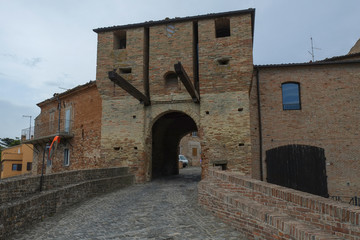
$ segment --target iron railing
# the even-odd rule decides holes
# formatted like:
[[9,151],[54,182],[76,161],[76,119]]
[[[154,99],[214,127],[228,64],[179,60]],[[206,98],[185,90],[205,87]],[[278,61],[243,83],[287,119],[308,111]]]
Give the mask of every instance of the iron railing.
[[347,196],[330,196],[330,198],[336,201],[338,201],[348,203],[355,206],[360,206],[360,197],[356,196],[351,197]]
[[29,140],[33,138],[34,134],[34,127],[30,127],[32,128],[27,128],[22,130],[21,133],[21,140]]
[[62,119],[59,121],[52,121],[43,123],[41,122],[36,122],[34,128],[27,128],[22,130],[21,135],[22,140],[29,140],[36,139],[40,138],[57,134],[72,134],[73,121],[71,120]]

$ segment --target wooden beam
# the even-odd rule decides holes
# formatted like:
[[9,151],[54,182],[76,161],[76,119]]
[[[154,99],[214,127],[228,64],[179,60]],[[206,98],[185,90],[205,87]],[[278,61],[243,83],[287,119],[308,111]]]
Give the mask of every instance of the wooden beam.
[[189,77],[183,67],[180,61],[176,64],[174,64],[175,71],[176,73],[187,90],[195,103],[200,103],[200,97]]
[[114,71],[109,71],[108,74],[109,79],[116,84],[122,88],[126,91],[131,95],[137,99],[146,106],[148,106],[152,103],[150,103],[150,99],[138,90],[131,84],[129,82]]

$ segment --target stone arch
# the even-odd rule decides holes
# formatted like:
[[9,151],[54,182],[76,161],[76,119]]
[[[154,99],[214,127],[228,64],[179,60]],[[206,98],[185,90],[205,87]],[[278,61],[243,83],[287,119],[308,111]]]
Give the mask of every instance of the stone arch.
[[179,151],[178,146],[180,141],[183,136],[193,131],[197,131],[198,129],[197,125],[193,118],[187,114],[183,112],[179,111],[168,111],[161,114],[155,118],[151,127],[152,137],[151,171],[151,179],[157,178],[162,176],[175,175],[179,173],[178,157]]

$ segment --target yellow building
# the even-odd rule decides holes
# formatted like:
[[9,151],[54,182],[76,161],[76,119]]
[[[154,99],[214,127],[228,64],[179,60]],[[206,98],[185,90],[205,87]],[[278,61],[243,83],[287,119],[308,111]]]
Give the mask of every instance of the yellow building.
[[27,173],[31,173],[32,166],[33,152],[33,146],[30,144],[23,144],[11,147],[2,150],[1,157],[1,179],[15,176]]

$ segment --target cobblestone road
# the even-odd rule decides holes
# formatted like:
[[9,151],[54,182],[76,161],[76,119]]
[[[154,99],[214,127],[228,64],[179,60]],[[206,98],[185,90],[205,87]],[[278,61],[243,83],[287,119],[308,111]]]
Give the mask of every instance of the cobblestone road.
[[16,235],[11,239],[34,239],[38,240],[43,239],[144,239],[168,240],[189,239],[244,239],[240,233],[223,223],[197,205],[197,184],[200,179],[200,168],[186,168],[181,170],[179,175],[157,180],[144,184],[136,185],[104,195],[96,197],[71,207],[63,212],[47,218],[21,234]]

